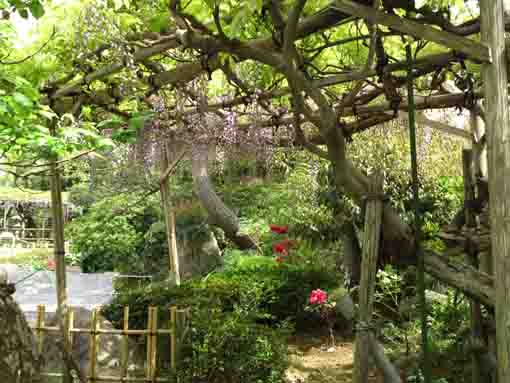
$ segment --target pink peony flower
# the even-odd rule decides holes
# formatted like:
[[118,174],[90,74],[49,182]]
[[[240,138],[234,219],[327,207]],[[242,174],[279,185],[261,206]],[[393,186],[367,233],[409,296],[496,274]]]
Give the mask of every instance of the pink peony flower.
[[328,296],[326,292],[320,289],[316,289],[311,292],[309,298],[309,303],[313,305],[318,304],[324,304],[327,300]]

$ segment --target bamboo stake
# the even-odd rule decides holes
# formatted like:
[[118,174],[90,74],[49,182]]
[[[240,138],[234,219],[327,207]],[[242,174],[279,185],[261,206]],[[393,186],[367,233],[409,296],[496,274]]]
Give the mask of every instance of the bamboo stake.
[[158,307],[151,307],[152,313],[152,321],[150,331],[150,336],[152,340],[151,342],[150,359],[150,366],[151,377],[150,375],[151,383],[155,381],[156,372],[157,364],[157,333],[158,311]]
[[150,333],[152,327],[153,313],[151,309],[151,307],[149,307],[148,312],[148,322],[146,331],[147,343],[147,347],[146,368],[146,379],[150,380],[151,378],[151,355],[152,341],[152,337]]
[[90,349],[90,357],[89,376],[91,381],[93,382],[97,380],[96,371],[97,347],[97,338],[98,336],[96,332],[98,328],[97,317],[97,309],[93,309],[91,316]]
[[427,304],[425,290],[425,272],[424,253],[420,251],[420,245],[422,238],[422,218],[419,211],[419,185],[418,166],[416,138],[416,108],[414,90],[414,70],[411,45],[409,43],[406,47],[406,55],[408,63],[407,83],[409,111],[408,112],[410,145],[411,163],[412,183],[414,214],[415,246],[418,251],[417,278],[417,293],[419,305],[421,328],[422,367],[424,383],[431,383],[431,376],[428,335],[427,315]]
[[364,383],[368,382],[369,359],[369,347],[370,323],[372,319],[373,297],[375,286],[376,271],[380,240],[383,207],[382,196],[382,175],[378,173],[370,187],[370,192],[373,196],[367,202],[367,206],[365,216],[365,226],[363,242],[363,247],[362,266],[359,299],[359,316],[358,331],[356,337],[356,342],[354,364],[354,383]]
[[127,377],[128,364],[129,354],[129,344],[128,342],[129,336],[127,332],[129,329],[129,306],[125,306],[123,316],[123,328],[122,343],[122,347],[121,376],[123,379]]
[[67,313],[66,320],[66,324],[67,334],[70,350],[72,350],[73,340],[73,333],[72,331],[74,327],[74,310],[70,308]]
[[38,352],[41,356],[43,349],[44,334],[43,327],[44,329],[45,315],[45,306],[43,305],[38,305],[37,308],[37,318],[36,331],[38,338]]
[[174,370],[176,369],[176,362],[177,358],[176,357],[177,347],[176,340],[177,336],[176,331],[176,318],[177,310],[175,306],[174,306],[170,308],[170,318],[171,342],[170,347],[171,345],[171,369]]

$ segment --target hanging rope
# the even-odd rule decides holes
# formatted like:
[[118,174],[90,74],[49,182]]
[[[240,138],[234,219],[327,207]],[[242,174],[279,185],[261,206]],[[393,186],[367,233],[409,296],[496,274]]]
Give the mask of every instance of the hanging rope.
[[415,119],[416,110],[414,98],[413,69],[413,57],[410,43],[408,44],[406,50],[408,65],[408,74],[407,78],[408,94],[408,113],[410,140],[411,164],[414,213],[415,244],[417,252],[418,265],[417,272],[417,292],[420,311],[421,323],[422,359],[422,370],[424,378],[424,383],[430,383],[431,379],[429,353],[428,340],[427,310],[425,290],[425,282],[424,259],[420,246],[421,236],[421,218],[419,212],[419,187],[416,140],[416,117]]

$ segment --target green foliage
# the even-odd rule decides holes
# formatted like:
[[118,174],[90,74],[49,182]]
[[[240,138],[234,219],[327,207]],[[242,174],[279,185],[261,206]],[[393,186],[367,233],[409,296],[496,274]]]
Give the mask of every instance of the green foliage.
[[[438,231],[439,227],[449,222],[461,206],[463,195],[460,159],[462,144],[460,140],[446,137],[432,130],[428,139],[424,131],[420,130],[418,137],[418,148],[419,156],[418,160],[420,184],[420,214],[424,220],[424,233],[428,239]],[[370,136],[364,133],[357,135],[354,141],[349,146],[350,156],[355,164],[367,174],[371,174],[377,170],[383,171],[384,177],[384,188],[392,203],[402,214],[403,219],[410,222],[413,216],[412,193],[410,178],[410,159],[408,139],[408,133],[403,126],[399,126],[399,121],[370,131]]]
[[255,323],[248,312],[237,308],[227,313],[217,309],[199,309],[192,310],[192,332],[187,346],[184,351],[184,359],[179,368],[185,377],[193,376],[198,380],[210,382],[242,382],[257,383],[261,382],[276,383],[283,382],[285,373],[288,363],[285,327],[274,328]]
[[[154,275],[165,273],[168,269],[168,251],[165,226],[160,207],[160,200],[156,194],[148,198],[141,193],[129,193],[103,197],[98,193],[90,192],[88,185],[78,184],[72,188],[70,195],[72,201],[85,209],[85,214],[73,220],[67,228],[67,232],[73,243],[73,249],[80,257],[80,264],[85,272],[109,271],[136,272],[142,272]],[[176,214],[176,236],[179,241],[189,241],[194,242],[206,240],[210,234],[210,228],[206,221],[206,216],[198,204],[193,204],[184,209],[180,209]]]
[[38,0],[23,1],[21,0],[0,0],[0,10],[5,10],[9,12],[16,11],[22,18],[27,19],[30,13],[36,19],[41,18],[44,14],[44,8],[42,2]]
[[272,258],[261,256],[248,256],[242,253],[226,255],[227,259],[225,271],[213,273],[201,280],[187,280],[179,287],[170,287],[165,282],[153,284],[134,290],[120,288],[111,304],[105,309],[109,317],[115,322],[121,321],[122,309],[126,304],[131,306],[130,318],[134,326],[144,325],[146,318],[143,314],[144,308],[153,305],[163,307],[174,305],[189,307],[198,306],[220,309],[224,312],[232,312],[236,307],[240,310],[250,311],[252,317],[261,323],[282,323],[288,320],[300,327],[313,325],[311,316],[303,309],[309,292],[317,288],[332,289],[340,285],[337,275],[329,269],[325,269],[312,264],[280,266]]
[[[137,196],[120,195],[115,197],[104,199],[92,205],[87,214],[74,220],[68,227],[68,233],[73,242],[73,249],[80,254],[80,263],[84,272],[107,271],[111,270],[129,272],[143,269],[142,261],[138,255],[138,250],[143,243],[143,235],[150,208],[145,201],[140,201],[135,205]],[[155,217],[148,219],[154,221]]]
[[0,264],[13,264],[25,266],[29,265],[37,269],[43,269],[47,267],[48,260],[52,259],[53,253],[50,249],[26,249],[21,250],[17,250],[15,255],[2,255],[4,254],[3,250],[0,254]]
[[209,382],[282,382],[287,363],[287,352],[285,340],[290,328],[287,320],[297,321],[298,317],[306,315],[303,308],[309,289],[316,287],[316,283],[334,285],[334,278],[323,271],[299,268],[280,268],[269,257],[251,256],[236,251],[229,254],[225,271],[211,274],[202,280],[188,280],[178,287],[169,286],[167,282],[153,283],[140,288],[119,287],[112,303],[103,309],[104,315],[117,324],[121,324],[123,307],[130,305],[130,327],[146,326],[147,306],[155,305],[163,309],[174,305],[191,308],[191,336],[185,340],[182,361],[178,365],[185,379],[191,375]]

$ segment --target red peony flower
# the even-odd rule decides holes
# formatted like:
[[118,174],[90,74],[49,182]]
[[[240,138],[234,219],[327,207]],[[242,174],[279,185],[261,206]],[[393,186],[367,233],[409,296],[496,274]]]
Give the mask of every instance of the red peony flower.
[[278,253],[287,253],[287,250],[285,245],[281,243],[277,243],[273,245],[273,252]]
[[326,292],[320,289],[316,289],[311,292],[309,298],[309,303],[313,305],[316,304],[324,304],[327,300],[328,296]]
[[55,264],[54,260],[53,259],[49,259],[47,262],[47,268],[50,270],[55,270],[56,265]]
[[269,226],[271,231],[278,234],[284,234],[288,232],[288,226],[286,225],[280,226],[282,225],[276,225],[272,224],[270,225]]

